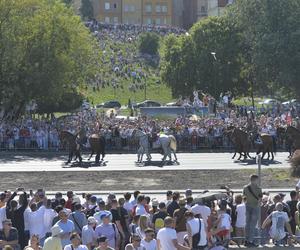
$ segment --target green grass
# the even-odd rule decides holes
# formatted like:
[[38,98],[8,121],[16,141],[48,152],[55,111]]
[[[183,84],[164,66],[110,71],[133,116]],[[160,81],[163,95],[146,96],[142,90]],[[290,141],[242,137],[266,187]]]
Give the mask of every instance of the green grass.
[[[238,105],[251,106],[252,106],[252,102],[251,97],[239,97],[241,98],[234,99],[234,104]],[[254,103],[256,107],[261,107],[262,105],[258,103],[263,100],[263,98],[257,97],[254,98]]]

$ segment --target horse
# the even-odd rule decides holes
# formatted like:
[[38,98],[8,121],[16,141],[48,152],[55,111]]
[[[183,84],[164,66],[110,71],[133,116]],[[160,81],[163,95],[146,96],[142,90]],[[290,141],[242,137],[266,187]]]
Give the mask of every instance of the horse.
[[68,160],[66,164],[72,163],[71,162],[73,158],[73,155],[75,155],[75,161],[78,157],[80,163],[82,162],[82,158],[80,152],[80,144],[77,143],[77,135],[73,135],[73,134],[67,131],[61,131],[59,135],[60,141],[61,141],[63,145],[67,146],[69,150],[69,155]]
[[147,161],[150,161],[152,158],[150,152],[150,147],[149,138],[147,134],[139,129],[134,129],[132,136],[133,138],[137,138],[139,141],[139,147],[137,151],[137,154],[138,158],[137,163],[142,163],[143,161],[143,157],[145,153],[147,157]]
[[289,140],[291,145],[290,146],[290,156],[292,156],[294,150],[300,149],[300,131],[296,128],[292,126],[288,126],[286,130],[286,134],[287,140]]
[[262,155],[261,159],[263,159],[266,153],[268,153],[268,160],[270,160],[270,152],[272,157],[271,161],[272,160],[273,162],[274,158],[274,153],[276,153],[276,142],[274,138],[271,135],[267,134],[262,134],[260,135],[262,142],[262,144],[257,144],[258,146],[257,155],[261,153],[262,151]]
[[104,136],[103,136],[96,134],[92,134],[88,139],[91,149],[91,153],[89,159],[88,159],[89,161],[92,157],[94,153],[96,153],[95,162],[97,165],[100,161],[100,155],[102,155],[102,157],[101,161],[104,161],[105,154],[105,150],[106,142]]
[[291,167],[291,175],[292,177],[296,177],[299,178],[300,176],[300,149],[297,149],[293,154],[293,155],[289,161],[290,161]]
[[[173,153],[175,160],[176,163],[177,161],[177,157],[176,153],[177,149],[177,143],[176,138],[172,135],[163,135],[163,134],[159,136],[158,140],[159,142],[159,146],[155,148],[161,148],[163,153],[163,156],[162,161],[160,166],[164,166],[167,156],[171,160],[172,158],[171,153]],[[145,154],[147,155],[147,159],[149,162],[152,158],[150,153],[150,149],[149,136],[144,132],[136,128],[133,132],[132,136],[138,138],[139,140],[139,148],[137,152],[138,156],[138,163],[141,163],[143,159],[143,155]]]
[[243,155],[244,159],[245,160],[248,156],[251,160],[251,155],[250,157],[249,153],[251,149],[251,141],[248,134],[240,129],[234,127],[230,127],[229,130],[226,130],[225,133],[229,137],[233,144],[235,149],[235,150],[234,154],[232,158],[233,160],[238,152],[240,155],[238,159],[239,161]]

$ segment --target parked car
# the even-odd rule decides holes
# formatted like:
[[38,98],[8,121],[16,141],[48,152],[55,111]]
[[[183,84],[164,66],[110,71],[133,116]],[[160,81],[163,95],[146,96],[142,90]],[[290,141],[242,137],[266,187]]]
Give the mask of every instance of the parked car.
[[96,108],[121,108],[121,105],[119,101],[111,100],[113,101],[109,101],[96,105]]
[[295,99],[293,99],[282,103],[282,105],[287,106],[291,105],[298,106],[300,105],[300,102]]
[[147,100],[140,103],[137,103],[136,107],[135,105],[136,108],[147,107],[160,107],[161,105],[161,104],[155,101],[149,100]]
[[166,106],[169,107],[178,107],[181,105],[178,105],[178,102],[169,102],[171,103],[167,103]]
[[267,105],[267,106],[270,105],[275,105],[281,102],[277,101],[279,100],[273,99],[266,99],[258,103],[260,104]]

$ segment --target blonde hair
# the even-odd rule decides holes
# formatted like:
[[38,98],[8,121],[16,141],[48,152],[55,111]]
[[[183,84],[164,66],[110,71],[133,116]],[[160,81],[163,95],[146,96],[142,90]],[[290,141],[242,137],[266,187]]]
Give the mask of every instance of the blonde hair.
[[146,228],[148,228],[148,217],[145,215],[141,215],[139,219],[139,221],[138,225],[142,231],[145,231]]

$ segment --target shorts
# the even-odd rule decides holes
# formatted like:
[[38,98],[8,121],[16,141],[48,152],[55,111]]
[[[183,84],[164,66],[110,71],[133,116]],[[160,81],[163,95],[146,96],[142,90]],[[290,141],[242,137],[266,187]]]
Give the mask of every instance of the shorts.
[[217,236],[220,237],[225,237],[230,235],[230,230],[224,229],[226,230],[223,230],[217,233]]

